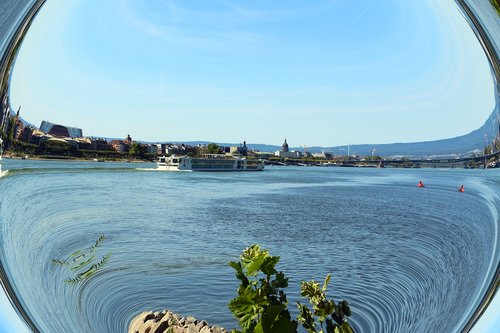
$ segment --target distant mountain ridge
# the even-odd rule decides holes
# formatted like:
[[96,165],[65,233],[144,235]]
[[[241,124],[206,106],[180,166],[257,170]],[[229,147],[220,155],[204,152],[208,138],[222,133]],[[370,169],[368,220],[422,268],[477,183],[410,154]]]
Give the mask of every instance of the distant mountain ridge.
[[[375,154],[381,156],[392,156],[399,155],[415,157],[420,157],[437,155],[460,154],[466,154],[478,149],[482,151],[486,144],[486,139],[490,143],[499,134],[499,111],[495,110],[480,128],[464,135],[452,138],[437,140],[420,142],[402,143],[378,144],[365,144],[349,145],[350,154],[363,155],[370,155],[373,149]],[[325,147],[315,146],[306,148],[307,152],[313,153],[328,152],[338,155],[347,155],[347,145]],[[266,144],[251,144],[247,144],[249,149],[254,149],[263,152],[274,152],[280,149],[282,146]],[[211,143],[211,141],[162,141],[159,143],[166,143],[196,145],[200,144],[205,145]],[[228,143],[214,142],[221,146],[237,146],[242,143]],[[304,152],[304,147],[290,147],[291,150]]]

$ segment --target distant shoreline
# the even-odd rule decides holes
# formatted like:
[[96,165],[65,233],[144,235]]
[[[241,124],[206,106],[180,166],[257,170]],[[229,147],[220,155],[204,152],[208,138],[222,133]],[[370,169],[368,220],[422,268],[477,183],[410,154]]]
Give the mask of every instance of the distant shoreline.
[[[456,161],[452,160],[417,160],[395,161],[388,160],[374,161],[363,161],[349,160],[333,162],[331,161],[312,161],[296,160],[292,159],[283,161],[272,161],[264,159],[265,165],[279,166],[308,167],[316,166],[314,167],[357,168],[392,168],[399,169],[403,168],[410,169],[415,169],[422,168],[427,169],[431,168],[446,169],[493,169],[500,168],[500,160],[487,164],[486,168],[483,164],[472,167],[467,166],[463,160]],[[69,156],[31,155],[27,157],[5,155],[3,159],[16,160],[51,161],[86,162],[101,163],[105,162],[110,163],[155,163],[155,161],[144,159],[111,159],[95,158],[73,157]]]
[[59,161],[82,162],[101,162],[124,163],[154,163],[154,161],[139,159],[133,159],[129,160],[121,159],[101,159],[97,160],[90,158],[77,157],[59,156],[50,156],[46,155],[40,156],[34,155],[30,155],[26,158],[27,157],[14,156],[4,155],[3,157],[4,159],[19,160],[25,160],[48,161]]

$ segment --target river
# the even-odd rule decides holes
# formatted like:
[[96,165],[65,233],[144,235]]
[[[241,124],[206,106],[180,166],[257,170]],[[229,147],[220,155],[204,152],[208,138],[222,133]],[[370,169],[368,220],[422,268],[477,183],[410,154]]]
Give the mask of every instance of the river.
[[[359,332],[452,332],[460,330],[486,290],[499,260],[498,239],[500,170],[424,169],[376,169],[320,167],[269,167],[262,173],[183,173],[154,171],[154,164],[4,160],[3,168],[10,171],[0,179],[0,258],[21,302],[31,318],[43,332],[125,332],[131,319],[141,311],[169,309],[229,328],[236,323],[226,305],[236,294],[237,282],[227,262],[236,259],[246,246],[257,242],[282,259],[277,267],[290,277],[289,306],[295,312],[300,280],[322,280],[327,273],[332,272],[331,295],[335,300],[348,299],[352,310],[350,321]],[[54,264],[51,259],[64,260],[76,251],[89,248],[101,235],[105,237],[96,252],[96,260],[110,254],[104,265],[87,279],[77,283],[64,283],[77,274],[66,266]],[[424,189],[415,187],[420,179],[427,185]],[[456,191],[462,183],[465,187],[464,194]]]

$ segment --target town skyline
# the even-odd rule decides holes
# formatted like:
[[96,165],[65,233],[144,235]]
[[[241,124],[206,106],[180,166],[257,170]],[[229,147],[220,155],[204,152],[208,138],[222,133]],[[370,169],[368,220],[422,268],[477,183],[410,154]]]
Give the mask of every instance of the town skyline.
[[35,20],[21,48],[14,67],[10,90],[12,107],[22,106],[24,115],[36,123],[46,119],[72,126],[81,126],[92,136],[122,137],[124,130],[145,141],[153,141],[163,138],[174,141],[198,140],[239,142],[244,137],[247,141],[280,144],[284,136],[302,146],[331,146],[368,143],[414,142],[441,139],[462,135],[479,128],[495,108],[493,79],[484,52],[453,1],[418,1],[375,3],[367,1],[357,4],[318,2],[307,4],[293,1],[280,10],[260,1],[245,6],[231,2],[202,6],[194,2],[150,4],[139,4],[125,0],[108,4],[96,1],[67,2],[55,0],[47,3]]
[[[102,137],[88,136],[83,135],[83,129],[49,122],[44,119],[38,128],[21,117],[19,108],[15,114],[9,105],[8,99],[4,99],[5,113],[1,115],[2,123],[9,129],[10,141],[17,142],[22,145],[29,144],[24,148],[37,154],[49,149],[50,143],[53,139],[57,142],[66,141],[66,148],[58,147],[56,151],[73,154],[78,151],[97,152],[115,151],[120,154],[129,153],[130,149],[140,150],[144,153],[155,155],[168,153],[168,146],[177,154],[194,153],[190,150],[177,151],[178,147],[200,147],[215,143],[222,147],[224,151],[229,152],[235,147],[247,147],[246,140],[235,142],[219,142],[200,140],[181,141],[169,140],[157,140],[151,141],[133,140],[129,133],[125,139],[106,136]],[[311,146],[301,145],[291,146],[290,156],[281,156],[278,151],[286,145],[288,153],[288,145],[286,137],[282,146],[263,143],[248,143],[248,150],[254,152],[277,154],[281,157],[291,157],[298,158],[313,153],[330,154],[334,156],[352,156],[356,155],[367,156],[374,156],[375,151],[382,156],[395,158],[410,157],[424,157],[433,159],[446,157],[451,158],[461,158],[481,155],[500,150],[500,119],[496,113],[492,113],[482,127],[465,135],[457,137],[433,141],[409,143],[376,144],[372,143],[334,146]],[[143,145],[141,149],[137,144]]]

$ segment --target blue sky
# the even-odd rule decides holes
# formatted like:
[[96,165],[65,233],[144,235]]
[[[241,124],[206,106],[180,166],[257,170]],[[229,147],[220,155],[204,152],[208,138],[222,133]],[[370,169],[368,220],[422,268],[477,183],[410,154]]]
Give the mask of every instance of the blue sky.
[[261,0],[250,1],[82,0],[49,0],[41,11],[24,42],[14,68],[11,90],[11,102],[14,108],[22,105],[22,116],[37,125],[43,120],[82,128],[86,136],[125,137],[129,132],[134,139],[153,141],[180,141],[197,140],[281,144],[285,137],[292,146],[326,146],[360,143],[410,142],[446,138],[467,133],[481,126],[494,107],[493,80],[484,53],[453,0],[434,1],[416,0],[346,0],[273,2]]

